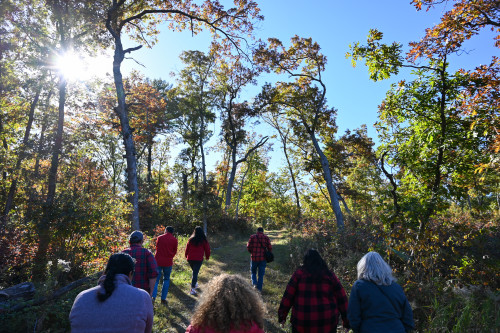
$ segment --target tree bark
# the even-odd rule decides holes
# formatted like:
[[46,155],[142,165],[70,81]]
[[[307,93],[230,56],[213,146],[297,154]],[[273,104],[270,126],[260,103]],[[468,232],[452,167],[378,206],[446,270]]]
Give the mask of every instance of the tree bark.
[[24,136],[14,171],[12,175],[13,178],[8,194],[4,210],[4,215],[8,215],[11,209],[17,187],[17,183],[21,164],[25,156],[29,138],[33,122],[34,116],[34,112],[37,106],[42,87],[40,86],[36,92],[30,107],[29,113]]
[[59,158],[62,148],[64,125],[64,117],[66,96],[67,82],[62,73],[60,73],[58,87],[59,95],[58,118],[57,129],[48,178],[48,188],[46,200],[43,209],[43,215],[37,226],[39,239],[38,248],[34,260],[33,275],[34,279],[41,281],[45,276],[45,270],[47,262],[47,253],[50,242],[50,227],[55,196],[56,192],[57,176],[59,162]]
[[115,44],[113,63],[113,73],[118,105],[115,108],[115,112],[120,121],[122,137],[125,149],[125,156],[127,164],[127,188],[129,201],[132,205],[131,226],[134,230],[140,230],[139,215],[139,191],[137,179],[137,170],[136,151],[133,139],[133,130],[129,125],[128,110],[125,97],[125,92],[121,70],[121,64],[123,61],[126,53],[139,49],[140,47],[124,50],[121,39],[121,30],[116,31],[113,29],[111,21],[116,19],[118,8],[121,4],[115,3],[109,10],[106,25],[107,29],[113,37]]
[[339,230],[344,229],[344,221],[342,212],[339,203],[337,191],[333,185],[333,181],[330,168],[329,163],[320,146],[317,140],[315,135],[312,131],[308,131],[316,151],[319,156],[323,172],[323,175],[329,195],[330,199],[330,203],[333,211],[336,217],[337,226]]

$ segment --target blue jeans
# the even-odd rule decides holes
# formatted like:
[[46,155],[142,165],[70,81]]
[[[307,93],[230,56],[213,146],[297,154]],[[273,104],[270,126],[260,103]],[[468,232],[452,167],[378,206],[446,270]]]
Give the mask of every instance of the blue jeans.
[[166,300],[169,288],[170,282],[170,277],[172,270],[172,266],[168,266],[170,267],[158,267],[157,272],[158,270],[158,274],[155,285],[152,295],[153,298],[156,298],[157,295],[158,285],[163,272],[163,284],[162,289],[161,300]]
[[188,260],[188,262],[192,270],[192,278],[191,287],[194,288],[197,282],[198,276],[198,274],[202,265],[202,259],[201,261],[195,260]]
[[[251,276],[252,284],[257,287],[258,290],[262,291],[263,283],[263,279],[265,272],[266,265],[266,261],[262,261],[251,261]],[[257,279],[256,275],[258,269],[258,279]]]

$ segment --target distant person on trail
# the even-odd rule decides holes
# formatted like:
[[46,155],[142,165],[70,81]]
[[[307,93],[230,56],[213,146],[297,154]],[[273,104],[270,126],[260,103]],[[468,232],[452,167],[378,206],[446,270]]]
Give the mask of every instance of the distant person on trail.
[[[272,252],[272,246],[269,237],[264,234],[264,229],[261,227],[259,227],[256,234],[251,235],[247,244],[247,249],[251,256],[251,265],[250,265],[252,285],[260,291],[262,291],[263,285],[263,280],[267,263],[264,256],[265,250]],[[258,280],[257,277],[257,270],[258,272]]]
[[146,291],[132,286],[131,281],[135,265],[134,260],[130,255],[123,253],[115,253],[109,258],[104,275],[99,279],[98,286],[82,291],[75,299],[69,317],[71,325],[71,332],[76,333],[110,332],[121,333],[151,333],[153,323],[153,308],[150,296]]
[[357,265],[358,280],[354,284],[351,290],[347,315],[352,329],[356,333],[363,333],[368,332],[372,333],[385,332],[403,333],[408,332],[414,329],[414,325],[412,309],[400,285],[395,282],[397,280],[393,277],[391,268],[378,253],[372,251],[363,256]]
[[153,291],[158,274],[156,261],[152,253],[147,249],[142,247],[144,237],[142,232],[136,230],[130,234],[129,241],[130,247],[122,251],[123,252],[128,254],[136,260],[135,267],[135,272],[133,276],[132,283],[133,286],[146,290],[151,296]]
[[156,243],[156,252],[155,257],[158,267],[158,274],[152,295],[153,303],[157,295],[158,285],[163,273],[163,283],[161,297],[161,303],[167,305],[166,297],[167,298],[170,282],[170,276],[172,271],[173,259],[177,252],[178,246],[178,240],[173,236],[174,228],[167,225],[165,234],[158,236]]
[[195,228],[193,233],[190,237],[186,246],[185,255],[192,270],[192,277],[190,295],[196,295],[197,293],[196,288],[198,288],[198,274],[202,265],[203,261],[203,257],[205,256],[206,260],[209,260],[211,250],[205,234],[203,231],[202,227],[199,226]]
[[345,291],[336,275],[331,271],[317,250],[313,249],[309,249],[306,253],[303,260],[303,265],[294,272],[287,286],[278,310],[278,321],[283,327],[290,309],[292,308],[291,322],[292,328],[292,332],[328,333],[337,331],[338,319],[340,314],[342,318],[344,328],[347,333],[349,326],[347,316],[348,300]]
[[238,275],[234,275],[222,274],[211,279],[201,297],[196,307],[190,323],[185,333],[264,333],[264,316],[266,311],[265,306],[258,292],[242,277]]

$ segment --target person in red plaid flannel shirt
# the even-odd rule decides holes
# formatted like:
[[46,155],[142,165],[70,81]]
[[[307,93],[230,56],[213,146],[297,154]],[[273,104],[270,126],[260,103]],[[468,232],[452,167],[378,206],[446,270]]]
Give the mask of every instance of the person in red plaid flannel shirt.
[[152,253],[148,250],[142,247],[143,241],[143,232],[137,231],[132,232],[129,238],[130,247],[122,251],[123,252],[128,254],[136,260],[135,267],[135,272],[132,281],[132,285],[138,288],[146,290],[151,296],[153,291],[158,274],[156,261]]
[[348,299],[344,289],[335,274],[329,270],[327,265],[317,250],[309,248],[304,257],[303,265],[294,272],[287,286],[279,307],[278,314],[278,320],[283,327],[290,309],[292,308],[291,322],[292,326],[292,332],[325,333],[336,332],[340,313],[346,333],[348,331],[349,325],[347,318]]
[[[266,249],[271,252],[272,250],[272,246],[269,237],[265,235],[262,227],[259,227],[256,234],[251,235],[249,240],[247,244],[247,249],[251,254],[251,275],[252,285],[260,291],[262,291],[263,283],[263,279],[267,262],[266,261],[264,255]],[[258,280],[257,277],[257,270],[258,272]]]

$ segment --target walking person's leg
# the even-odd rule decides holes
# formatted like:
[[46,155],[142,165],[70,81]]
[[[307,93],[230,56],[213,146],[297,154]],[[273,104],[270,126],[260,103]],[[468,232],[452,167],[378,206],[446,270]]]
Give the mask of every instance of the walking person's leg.
[[252,284],[255,288],[257,285],[257,275],[256,277],[258,265],[259,262],[251,261],[250,270],[251,268],[251,278]]
[[265,272],[266,265],[266,261],[265,260],[263,261],[258,262],[258,274],[257,289],[261,291],[262,291],[263,285],[263,279]]
[[190,261],[188,261],[191,267],[192,271],[191,291],[190,293],[193,295],[197,294],[196,293],[195,289],[198,277],[198,274],[202,264],[202,261],[188,260]]
[[[161,300],[166,300],[168,294],[170,282],[170,278],[172,270],[172,266],[168,266],[170,267],[163,267],[163,285],[162,289]],[[155,289],[156,291],[156,286]]]
[[153,301],[156,298],[157,294],[158,287],[162,274],[162,267],[158,267],[157,270],[158,274],[153,291],[152,295]]

